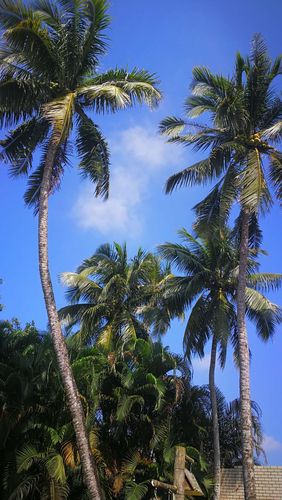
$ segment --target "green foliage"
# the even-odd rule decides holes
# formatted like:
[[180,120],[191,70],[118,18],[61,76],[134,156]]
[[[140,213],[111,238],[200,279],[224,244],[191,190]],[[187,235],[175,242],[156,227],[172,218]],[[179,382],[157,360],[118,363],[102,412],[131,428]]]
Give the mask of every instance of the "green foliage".
[[147,482],[139,483],[138,484],[133,481],[128,481],[126,485],[125,492],[125,499],[128,500],[142,500],[145,496],[148,490],[148,486]]
[[[231,341],[235,350],[235,360],[238,356],[237,349],[238,342],[237,335],[236,304],[239,258],[239,251],[236,239],[236,234],[226,229],[214,229],[213,232],[202,235],[198,233],[195,238],[184,229],[180,231],[181,244],[167,243],[159,247],[160,254],[167,260],[170,265],[174,265],[181,275],[171,277],[166,281],[164,292],[168,308],[172,316],[189,311],[187,322],[184,334],[184,348],[189,360],[194,355],[204,356],[205,344],[214,335],[220,348],[220,359],[222,368],[225,364],[227,344]],[[279,288],[282,282],[282,274],[258,273],[257,251],[253,250],[249,257],[246,296],[246,309],[247,315],[256,325],[258,335],[265,341],[271,337],[275,330],[275,326],[281,322],[281,309],[264,296],[261,292]]]
[[250,56],[245,58],[237,54],[232,78],[212,73],[207,67],[195,67],[193,71],[192,95],[187,98],[185,105],[188,118],[195,118],[206,112],[210,119],[210,125],[204,125],[174,117],[168,117],[161,122],[160,129],[161,133],[167,136],[169,142],[178,142],[192,147],[198,151],[208,151],[207,157],[170,177],[166,185],[166,192],[170,193],[177,187],[203,184],[219,179],[219,181],[208,196],[196,206],[197,216],[210,227],[211,222],[220,216],[224,222],[228,216],[232,204],[240,199],[241,208],[253,214],[263,213],[271,207],[272,201],[271,189],[281,201],[281,153],[276,147],[281,137],[282,127],[281,123],[282,101],[275,87],[275,80],[281,73],[281,56],[272,62],[261,35],[255,35]]
[[85,260],[75,273],[63,273],[62,282],[68,286],[67,297],[71,305],[62,308],[59,312],[60,316],[67,328],[80,324],[80,330],[76,337],[77,341],[88,342],[98,339],[100,343],[108,346],[115,341],[118,335],[120,345],[130,340],[134,341],[138,338],[147,338],[149,333],[158,336],[166,332],[170,323],[170,316],[162,292],[162,287],[171,274],[168,266],[163,266],[159,259],[151,253],[147,253],[140,249],[132,259],[128,258],[126,245],[121,246],[116,242],[114,245],[104,244],[97,249],[93,256]]
[[[182,444],[193,447],[186,450],[196,459],[193,471],[203,487],[209,484],[210,460],[212,454],[210,406],[208,388],[192,387],[190,380],[190,373],[184,361],[171,353],[158,342],[142,339],[138,339],[119,349],[117,345],[108,347],[100,344],[90,347],[76,347],[69,338],[69,344],[72,364],[85,414],[91,449],[97,464],[106,498],[150,498],[152,494],[150,479],[157,478],[166,481],[172,481],[175,444]],[[32,323],[23,328],[15,321],[0,323],[0,487],[3,500],[23,498],[46,499],[52,498],[57,500],[85,498],[86,492],[83,485],[80,462],[70,417],[64,396],[49,334],[38,332]],[[228,436],[228,461],[240,459],[240,445],[238,434],[230,432]],[[222,428],[226,431],[228,423],[222,410]],[[222,401],[222,408],[227,406]]]
[[[0,52],[0,122],[4,127],[12,128],[1,142],[0,159],[10,165],[12,176],[24,175],[28,176],[28,187],[24,200],[37,211],[40,188],[47,152],[50,144],[56,145],[56,157],[54,162],[50,188],[50,194],[59,186],[69,155],[73,131],[76,140],[77,152],[80,159],[79,169],[82,174],[95,184],[95,195],[107,198],[109,190],[109,168],[110,162],[107,142],[97,125],[93,122],[88,114],[92,109],[97,113],[112,112],[141,103],[156,106],[161,97],[156,77],[145,70],[112,69],[103,74],[99,73],[100,62],[107,49],[106,30],[109,26],[108,5],[105,0],[80,0],[73,2],[36,0],[23,3],[6,0],[0,0],[0,23],[3,41]],[[35,170],[33,160],[35,152],[41,152],[42,160],[41,165]]]

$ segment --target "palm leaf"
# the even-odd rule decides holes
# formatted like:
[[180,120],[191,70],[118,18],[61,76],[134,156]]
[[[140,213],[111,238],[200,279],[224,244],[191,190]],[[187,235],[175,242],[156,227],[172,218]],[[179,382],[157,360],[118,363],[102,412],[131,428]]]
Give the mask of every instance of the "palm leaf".
[[125,499],[128,500],[142,500],[146,494],[148,490],[148,481],[145,481],[141,483],[136,483],[133,481],[128,481],[126,482],[125,493]]
[[270,178],[274,187],[275,192],[278,199],[280,202],[282,199],[282,155],[277,153],[270,155]]
[[[35,215],[38,211],[38,205],[39,201],[40,191],[46,159],[48,152],[49,144],[47,141],[44,145],[42,158],[39,167],[29,176],[27,189],[24,196],[24,200],[27,205],[34,208]],[[49,190],[49,194],[50,194],[60,187],[60,183],[62,174],[64,170],[64,167],[67,162],[66,148],[66,144],[61,144],[57,147],[54,165],[51,176]]]
[[71,131],[75,100],[75,93],[70,93],[63,97],[64,98],[59,98],[47,103],[43,107],[43,115],[47,121],[49,121],[53,127],[55,135],[54,140],[56,139],[59,143],[65,143]]
[[200,161],[193,165],[173,175],[167,180],[165,188],[167,194],[171,193],[175,188],[186,186],[190,186],[196,184],[201,184],[212,180],[212,171],[211,164],[209,159],[205,159]]
[[107,198],[109,193],[109,152],[107,143],[100,131],[98,126],[93,123],[81,109],[79,109],[78,118],[78,134],[77,143],[78,153],[81,158],[81,162],[79,167],[83,176],[90,179],[95,186],[95,195]]
[[26,174],[32,166],[34,151],[45,139],[48,132],[48,123],[43,120],[37,120],[34,118],[20,125],[6,136],[5,140],[1,141],[2,150],[0,154],[0,157],[11,164],[10,172],[14,176]]
[[118,403],[117,411],[116,416],[118,421],[124,421],[129,415],[134,405],[137,405],[142,408],[145,402],[143,397],[141,396],[136,395],[126,396],[126,395],[122,397]]
[[183,119],[172,116],[167,118],[163,120],[162,119],[159,129],[161,133],[161,134],[166,135],[170,137],[178,137],[181,132],[185,129],[186,124],[184,120]]
[[259,273],[257,274],[253,274],[249,276],[247,280],[248,282],[248,286],[256,288],[259,291],[265,292],[274,291],[278,290],[281,287],[282,283],[282,274],[274,273]]
[[114,112],[120,109],[139,103],[146,103],[151,106],[155,106],[161,98],[161,94],[157,88],[157,81],[154,75],[149,74],[147,71],[135,69],[130,72],[123,69],[117,69],[115,70],[110,70],[102,75],[84,82],[84,84],[79,90],[79,94],[84,104],[88,106],[93,106],[97,112],[101,112],[110,111]]
[[282,319],[281,310],[279,307],[257,291],[249,288],[246,288],[246,300],[247,314],[249,318],[255,322],[258,334],[262,340],[266,341],[274,335],[275,326],[280,323]]
[[257,211],[258,208],[265,210],[268,209],[272,202],[270,193],[268,189],[262,166],[261,156],[257,149],[249,153],[246,166],[242,174],[241,202],[244,208],[253,211]]
[[63,458],[60,454],[55,454],[49,458],[45,461],[45,465],[49,475],[53,479],[57,482],[65,484],[66,480],[66,476]]
[[35,462],[40,461],[44,458],[44,453],[40,452],[39,452],[33,447],[29,445],[27,445],[19,451],[17,455],[17,469],[18,473],[29,470],[30,468]]
[[85,75],[89,71],[93,71],[99,62],[99,57],[105,53],[107,48],[107,42],[103,32],[108,26],[110,22],[110,19],[107,13],[107,3],[103,0],[86,0],[84,8],[84,13],[89,23],[86,30],[84,37],[82,49],[81,65],[80,74]]

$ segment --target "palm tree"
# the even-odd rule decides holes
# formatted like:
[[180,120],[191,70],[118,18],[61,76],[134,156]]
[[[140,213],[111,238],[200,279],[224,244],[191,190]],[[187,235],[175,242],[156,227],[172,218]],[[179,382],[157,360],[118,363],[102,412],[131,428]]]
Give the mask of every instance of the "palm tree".
[[[86,415],[86,426],[92,451],[99,469],[99,473],[105,496],[132,499],[152,497],[151,492],[144,496],[152,478],[160,478],[170,484],[173,480],[174,446],[180,443],[189,445],[186,452],[196,460],[192,470],[203,490],[211,491],[209,473],[213,450],[212,443],[211,406],[208,388],[191,386],[191,374],[186,360],[173,354],[159,342],[144,339],[130,340],[120,349],[118,340],[111,345],[80,346],[71,343],[71,336],[68,340],[73,371]],[[38,332],[32,323],[23,329],[17,321],[10,322],[4,321],[0,323],[0,480],[1,500],[31,497],[35,500],[48,497],[75,500],[88,498],[87,491],[82,483],[80,459],[62,385],[60,379],[50,334]],[[222,463],[226,466],[241,465],[241,449],[239,435],[238,406],[235,402],[227,406],[222,395],[217,391],[221,438]],[[259,438],[259,415],[254,414],[254,438]]]
[[211,126],[172,117],[165,119],[161,125],[161,131],[169,136],[171,141],[191,145],[198,151],[210,150],[208,156],[169,178],[166,187],[166,193],[172,192],[176,187],[203,184],[220,178],[212,192],[197,209],[200,216],[207,222],[212,220],[213,213],[218,211],[218,206],[223,219],[227,216],[233,203],[239,200],[241,211],[241,222],[240,257],[237,302],[237,316],[240,362],[240,392],[245,496],[249,500],[254,500],[256,496],[255,489],[251,424],[249,359],[248,340],[245,319],[246,302],[245,297],[248,254],[249,224],[255,222],[256,227],[259,215],[269,209],[272,203],[270,188],[270,182],[278,199],[282,198],[282,153],[275,147],[281,136],[282,126],[281,116],[282,110],[282,102],[273,85],[275,78],[281,74],[282,66],[281,55],[272,62],[269,57],[264,43],[260,36],[255,35],[250,56],[245,58],[237,54],[234,73],[231,79],[214,73],[204,67],[196,67],[193,71],[192,96],[187,98],[185,106],[188,116],[194,118],[206,112],[211,116]]
[[[208,386],[192,386],[186,383],[181,402],[174,413],[172,424],[172,431],[176,442],[181,442],[188,443],[197,449],[201,450],[205,458],[212,468],[214,453],[213,439],[211,437],[213,433],[213,427],[210,390]],[[240,428],[239,399],[236,399],[228,403],[223,395],[217,387],[216,392],[220,437],[221,467],[231,468],[242,464],[242,452]],[[261,411],[258,405],[252,401],[252,411],[253,433],[256,454],[257,458],[264,453],[262,449],[263,436],[261,422]],[[189,418],[189,423],[187,426],[187,418]]]
[[[220,434],[222,467],[229,468],[242,464],[242,451],[240,431],[240,402],[237,398],[229,403],[226,403],[225,398],[217,388],[218,409],[218,413],[220,425]],[[252,411],[253,433],[255,454],[257,458],[257,462],[259,465],[259,457],[262,455],[264,459],[266,458],[263,448],[263,435],[261,421],[262,412],[259,406],[253,400],[251,403]]]
[[[11,163],[11,174],[17,176],[25,174],[29,175],[28,188],[25,194],[26,203],[34,207],[38,214],[39,268],[46,307],[59,367],[69,404],[84,472],[84,476],[91,498],[101,498],[97,474],[86,436],[83,411],[69,363],[68,354],[64,341],[57,312],[48,263],[48,197],[60,184],[68,156],[71,136],[75,138],[80,162],[80,173],[94,182],[96,196],[108,197],[109,183],[109,153],[107,144],[100,130],[87,113],[92,110],[97,113],[112,112],[131,106],[136,102],[145,102],[150,105],[156,104],[160,97],[155,77],[144,70],[113,69],[99,75],[98,70],[99,61],[106,49],[105,30],[109,24],[106,0],[66,0],[56,1],[35,0],[31,2],[0,0],[0,23],[2,31],[0,93],[0,116],[2,125],[13,128],[2,142],[1,158]],[[34,163],[33,158],[35,150],[42,150],[41,164],[30,174]],[[75,134],[71,135],[75,125]]]
[[118,342],[120,347],[130,339],[134,341],[138,338],[148,338],[149,333],[156,335],[165,333],[170,323],[170,318],[162,297],[161,291],[166,280],[170,275],[170,268],[162,266],[160,259],[151,253],[146,253],[140,248],[133,258],[129,260],[126,244],[122,245],[115,243],[101,245],[91,257],[83,262],[78,268],[76,273],[62,273],[62,282],[68,286],[67,297],[70,304],[59,311],[60,317],[68,329],[79,323],[80,329],[75,338],[83,344],[95,340],[108,345]]
[[[230,340],[233,345],[237,356],[239,341],[235,307],[239,275],[238,274],[239,256],[237,248],[234,244],[234,236],[227,228],[216,231],[208,237],[194,237],[183,228],[179,233],[183,243],[179,244],[167,243],[160,246],[159,250],[162,256],[167,259],[170,265],[175,265],[178,271],[183,272],[184,276],[174,276],[166,281],[168,299],[171,303],[171,314],[175,311],[179,314],[192,307],[184,334],[184,344],[186,354],[190,360],[192,355],[198,354],[202,358],[206,343],[211,337],[212,341],[209,374],[209,386],[211,402],[213,429],[214,457],[214,496],[215,500],[220,500],[220,444],[219,435],[218,406],[215,382],[215,371],[218,348],[220,352],[220,362],[222,369],[225,365],[227,345]],[[282,274],[257,273],[258,267],[253,255],[249,257],[247,271],[246,308],[247,316],[255,322],[259,337],[266,341],[273,335],[275,324],[281,320],[281,310],[258,291],[278,287],[282,282]]]
[[[172,471],[171,463],[165,462],[163,455],[167,453],[163,437],[169,430],[168,424],[182,397],[182,381],[175,372],[182,374],[181,361],[158,342],[140,339],[134,342],[130,339],[121,351],[118,342],[110,346],[100,345],[85,347],[71,345],[70,351],[73,371],[86,414],[86,425],[92,451],[97,463],[105,494],[134,499],[144,497],[137,495],[148,490],[149,478],[162,476],[167,470]],[[18,323],[0,322],[0,480],[1,500],[16,498],[67,498],[78,499],[89,498],[81,481],[80,459],[76,446],[73,429],[60,380],[50,336],[46,333],[40,334],[33,325],[27,325],[23,330]],[[192,431],[197,432],[196,425]]]

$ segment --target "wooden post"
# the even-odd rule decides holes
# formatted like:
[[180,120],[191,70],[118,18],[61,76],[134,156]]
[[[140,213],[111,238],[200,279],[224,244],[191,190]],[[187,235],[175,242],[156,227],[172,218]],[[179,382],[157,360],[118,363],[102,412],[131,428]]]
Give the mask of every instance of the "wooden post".
[[151,483],[154,488],[158,488],[168,490],[175,493],[177,490],[176,486],[175,485],[171,485],[167,483],[162,482],[157,480],[152,480]]
[[174,473],[174,484],[177,488],[177,492],[174,495],[175,500],[185,500],[185,494],[184,490],[185,480],[185,462],[186,452],[185,448],[180,446],[176,446],[175,454]]

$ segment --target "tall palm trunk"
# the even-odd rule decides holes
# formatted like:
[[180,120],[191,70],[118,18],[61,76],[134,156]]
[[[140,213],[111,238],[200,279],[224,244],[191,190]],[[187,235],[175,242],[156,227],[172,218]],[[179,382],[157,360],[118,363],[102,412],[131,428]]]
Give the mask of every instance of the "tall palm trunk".
[[253,449],[252,422],[250,391],[250,365],[248,339],[246,325],[246,320],[245,315],[246,311],[245,296],[247,271],[248,251],[249,229],[249,211],[243,211],[241,231],[240,257],[239,268],[237,298],[237,322],[238,330],[239,352],[240,384],[240,400],[241,422],[242,451],[243,457],[243,468],[244,482],[245,500],[256,500],[255,477],[254,472]]
[[97,470],[93,460],[87,436],[83,411],[76,384],[71,370],[69,356],[62,332],[56,307],[52,284],[49,270],[48,253],[48,203],[50,182],[58,145],[55,134],[53,134],[47,154],[46,160],[40,192],[39,205],[38,241],[39,247],[39,267],[42,286],[51,332],[59,369],[64,386],[75,432],[77,445],[81,461],[85,484],[88,490],[91,500],[98,499],[102,499]]
[[212,414],[213,436],[213,446],[214,468],[214,491],[213,500],[220,500],[221,474],[220,451],[219,426],[218,417],[217,400],[215,384],[215,368],[216,364],[217,344],[217,340],[214,334],[212,344],[211,355],[209,371],[209,386],[211,402]]

